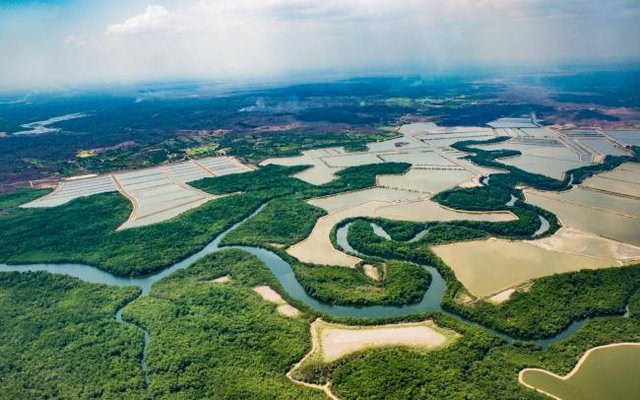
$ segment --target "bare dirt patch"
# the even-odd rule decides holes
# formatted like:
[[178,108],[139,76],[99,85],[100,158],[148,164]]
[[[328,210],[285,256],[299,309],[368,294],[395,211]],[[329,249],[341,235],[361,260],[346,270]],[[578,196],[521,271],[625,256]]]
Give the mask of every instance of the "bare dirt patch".
[[500,304],[508,300],[509,300],[512,295],[516,290],[512,288],[513,289],[508,289],[497,294],[493,296],[488,299],[491,303],[498,304]]
[[300,311],[291,305],[285,304],[277,307],[277,311],[281,314],[288,317],[295,317],[299,315]]
[[294,307],[290,305],[274,290],[268,286],[260,286],[252,289],[264,299],[264,300],[278,305],[277,310],[282,315],[289,317],[295,317],[299,315],[300,311]]
[[312,326],[312,330],[315,330],[318,346],[316,350],[324,362],[331,362],[353,353],[366,349],[401,346],[419,349],[432,349],[444,346],[456,340],[460,335],[453,331],[440,327],[430,320],[413,323],[406,323],[371,326],[353,326],[329,323],[318,319]]
[[319,218],[310,235],[305,239],[287,249],[288,253],[303,262],[320,265],[335,265],[353,267],[362,260],[335,249],[331,242],[330,235],[334,226],[344,219],[355,217],[380,217],[392,219],[423,222],[428,221],[471,220],[496,221],[506,221],[515,219],[514,215],[508,212],[484,213],[474,213],[454,211],[443,207],[429,199],[427,195],[404,190],[377,188],[370,189],[308,200],[308,203],[323,208],[330,213],[326,216]]
[[571,254],[584,255],[596,257],[607,258],[619,261],[631,261],[640,259],[640,247],[634,246],[598,236],[594,234],[587,233],[571,227],[563,227],[553,235],[546,238],[530,241],[529,243],[548,250],[567,252]]
[[614,260],[572,254],[544,249],[526,242],[505,240],[492,238],[487,240],[473,241],[456,243],[432,247],[434,252],[440,257],[452,268],[456,276],[467,289],[474,295],[478,297],[486,297],[502,291],[522,284],[538,277],[584,269],[594,269],[618,266],[622,264]]
[[220,277],[212,280],[211,282],[216,283],[227,283],[231,281],[231,278],[227,275]]
[[374,280],[379,281],[380,279],[380,274],[377,268],[371,264],[367,264],[363,266],[364,273],[369,277]]
[[283,298],[274,290],[268,286],[260,286],[254,288],[254,291],[260,295],[263,299],[269,302],[276,304],[286,304]]

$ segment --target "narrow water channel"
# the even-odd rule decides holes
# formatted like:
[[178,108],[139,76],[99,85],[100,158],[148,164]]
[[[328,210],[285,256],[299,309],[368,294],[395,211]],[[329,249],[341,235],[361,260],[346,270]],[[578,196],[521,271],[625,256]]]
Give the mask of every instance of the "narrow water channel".
[[117,310],[115,316],[116,321],[122,323],[126,324],[130,324],[134,326],[143,331],[143,352],[140,364],[143,372],[146,390],[152,400],[155,398],[152,388],[149,376],[148,369],[148,365],[146,361],[148,345],[149,345],[149,335],[148,331],[141,326],[136,324],[127,322],[123,320],[122,316],[122,312],[124,308],[128,304],[136,300],[142,296],[142,293],[140,296],[126,304]]
[[550,224],[548,220],[539,214],[538,216],[540,220],[540,226],[532,236],[536,237],[543,234],[547,232],[550,227]]
[[[481,327],[506,341],[511,342],[515,339],[492,329],[443,310],[441,304],[446,288],[446,282],[437,270],[430,266],[422,266],[432,275],[431,283],[420,302],[402,306],[375,306],[361,307],[332,305],[320,302],[308,295],[296,278],[290,264],[274,253],[262,248],[242,246],[227,247],[246,251],[258,257],[272,272],[283,288],[291,298],[302,303],[319,313],[339,317],[365,318],[370,317],[398,317],[427,312],[441,312],[466,323]],[[87,282],[119,286],[138,286],[142,291],[141,296],[148,295],[154,283],[176,271],[187,267],[208,255],[220,250],[220,243],[227,234],[262,210],[263,205],[250,215],[223,232],[205,247],[196,253],[160,272],[146,277],[119,277],[85,264],[64,263],[60,264],[46,264],[14,265],[0,264],[0,272],[19,271],[44,271],[72,276]],[[573,323],[553,338],[531,341],[546,349],[550,344],[567,338],[587,322],[586,319]],[[145,343],[141,365],[144,372],[149,394],[153,396],[151,385],[147,372],[146,355],[149,338],[148,332],[138,325],[145,333]],[[341,246],[348,245],[345,230],[337,237]],[[122,308],[114,315],[117,321],[125,323],[122,319]]]
[[[493,329],[467,319],[456,314],[451,313],[441,308],[442,299],[446,290],[446,282],[437,269],[422,265],[430,274],[432,278],[431,284],[420,303],[413,304],[420,310],[414,312],[425,312],[430,311],[441,312],[455,319],[484,329],[510,343],[518,339],[516,339]],[[552,344],[558,341],[566,339],[583,326],[589,320],[588,318],[572,322],[567,328],[551,338],[534,340],[528,341],[536,344],[546,349]],[[363,314],[355,315],[352,312],[342,316],[358,317],[375,316],[382,317],[403,316],[408,314],[402,311],[406,311],[413,306],[395,307],[388,307],[384,306],[382,312],[375,310],[378,314],[374,315]],[[348,248],[353,249],[348,242],[348,231],[352,223],[350,222],[339,228],[336,232],[337,244],[344,249]],[[377,235],[384,238],[391,239],[390,235],[381,227],[377,224],[371,223],[371,225]],[[539,215],[542,225],[534,235],[545,232],[549,227],[549,222]],[[407,242],[413,242],[419,240],[428,233],[428,229],[424,229]],[[331,308],[325,313],[333,315],[340,315],[335,313],[336,308]],[[376,308],[374,307],[365,307],[358,310],[366,310]],[[366,256],[361,253],[353,250],[357,255]],[[396,309],[398,313],[392,312],[388,309]],[[276,270],[272,272],[277,275]]]

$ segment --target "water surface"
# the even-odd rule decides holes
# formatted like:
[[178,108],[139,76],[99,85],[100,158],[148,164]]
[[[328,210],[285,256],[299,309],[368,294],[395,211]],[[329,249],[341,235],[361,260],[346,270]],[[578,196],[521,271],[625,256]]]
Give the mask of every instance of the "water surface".
[[637,400],[640,396],[640,381],[638,373],[640,369],[640,345],[627,344],[607,347],[596,348],[588,354],[581,365],[564,379],[547,371],[530,369],[521,372],[521,379],[525,384],[564,400],[601,400],[605,399],[626,400]]

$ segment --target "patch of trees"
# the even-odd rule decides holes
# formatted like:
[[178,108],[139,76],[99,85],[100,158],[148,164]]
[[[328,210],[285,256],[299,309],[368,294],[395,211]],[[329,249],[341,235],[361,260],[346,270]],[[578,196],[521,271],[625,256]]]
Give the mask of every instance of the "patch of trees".
[[[155,284],[150,294],[127,306],[122,317],[145,327],[149,332],[151,338],[147,352],[147,358],[153,392],[156,398],[180,397],[197,399],[204,398],[229,399],[251,398],[324,399],[323,393],[299,386],[288,380],[284,374],[310,349],[309,323],[304,317],[288,318],[277,313],[275,305],[264,300],[251,289],[256,286],[267,285],[281,292],[279,284],[263,263],[256,257],[238,250],[226,250],[211,255],[186,269],[177,272]],[[229,274],[231,280],[228,284],[212,283],[212,279]]]
[[8,263],[69,262],[86,263],[118,275],[129,276],[144,275],[163,269],[201,249],[225,229],[247,217],[267,200],[261,194],[255,193],[231,196],[211,201],[168,221],[143,227],[116,231],[117,227],[128,218],[132,208],[130,202],[116,192],[76,199],[60,207],[16,210],[0,218],[0,261]]
[[453,189],[441,192],[432,197],[433,199],[441,204],[451,208],[470,211],[488,211],[503,210],[507,209],[506,203],[510,201],[512,194],[519,194],[515,191],[501,185],[494,185],[492,180],[492,185],[473,188],[463,188]]
[[325,210],[311,205],[295,197],[285,197],[273,200],[258,214],[228,234],[223,240],[224,245],[240,244],[266,247],[273,244],[288,246],[292,245],[306,238],[311,232],[318,218],[327,214]]
[[508,301],[500,305],[495,305],[482,301],[469,306],[451,303],[448,307],[458,314],[513,336],[523,338],[538,338],[551,337],[570,325],[574,321],[594,316],[613,315],[622,315],[630,298],[640,287],[640,265],[620,267],[596,270],[585,270],[549,276],[536,279],[528,291],[516,291]]
[[17,399],[54,398],[120,398],[143,399],[148,398],[140,362],[143,345],[142,331],[130,325],[116,322],[114,315],[116,310],[139,295],[139,289],[131,287],[115,287],[86,283],[74,278],[42,272],[0,273],[0,366],[0,397]]
[[423,267],[411,263],[395,261],[386,262],[380,281],[374,280],[365,275],[361,267],[353,269],[337,266],[315,266],[301,263],[293,259],[289,259],[297,279],[309,295],[323,302],[331,304],[364,306],[369,305],[402,305],[417,302],[421,300],[430,283],[431,277]]
[[205,178],[189,183],[189,185],[213,194],[225,194],[239,192],[258,192],[268,190],[280,189],[279,193],[284,194],[297,192],[305,190],[309,188],[310,184],[290,176],[302,171],[308,167],[300,166],[288,167],[271,164],[250,172],[239,174],[224,175],[219,177],[209,178]]
[[336,173],[336,179],[322,185],[315,186],[291,176],[309,167],[305,166],[286,167],[275,165],[267,165],[249,173],[229,175],[211,178],[206,178],[190,183],[193,187],[215,194],[220,194],[240,192],[260,192],[264,197],[265,193],[270,193],[271,197],[295,194],[301,198],[307,198],[330,195],[352,190],[364,189],[375,185],[376,175],[387,174],[400,174],[406,172],[412,165],[405,163],[384,163],[380,164],[372,164],[350,167]]
[[391,163],[372,164],[350,167],[336,173],[337,178],[325,184],[318,186],[312,186],[301,194],[306,198],[330,195],[353,190],[357,190],[375,186],[377,175],[388,175],[401,174],[407,172],[411,166],[407,163],[389,162]]
[[[404,172],[409,164],[391,163],[360,166],[341,171],[337,179],[325,185],[315,187],[288,175],[303,168],[269,166],[250,173],[202,180],[194,186],[219,193],[247,192],[211,201],[168,221],[144,227],[115,231],[129,216],[132,205],[117,193],[108,193],[77,199],[58,207],[38,209],[19,209],[0,217],[0,261],[10,263],[65,262],[87,263],[118,275],[133,276],[148,274],[163,269],[201,249],[223,231],[248,216],[262,204],[275,198],[283,198],[275,206],[288,213],[289,220],[281,219],[277,212],[263,215],[253,222],[266,226],[269,220],[276,221],[258,240],[266,239],[265,235],[278,233],[289,242],[308,232],[320,210],[304,205],[303,212],[296,206],[294,198],[284,200],[283,196],[297,193],[295,199],[364,188],[375,184],[375,176],[379,174]],[[296,231],[289,232],[297,222],[307,221],[295,226]]]

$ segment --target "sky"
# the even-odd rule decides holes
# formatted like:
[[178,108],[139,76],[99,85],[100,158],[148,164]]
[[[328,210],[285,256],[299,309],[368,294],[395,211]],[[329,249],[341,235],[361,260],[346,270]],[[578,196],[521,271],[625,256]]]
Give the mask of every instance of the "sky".
[[221,0],[112,0],[104,1],[82,0],[0,0],[0,90],[45,87],[56,87],[178,79],[269,79],[295,74],[351,73],[355,74],[394,73],[425,73],[477,66],[516,66],[547,65],[574,60],[604,61],[618,59],[640,59],[640,0]]

